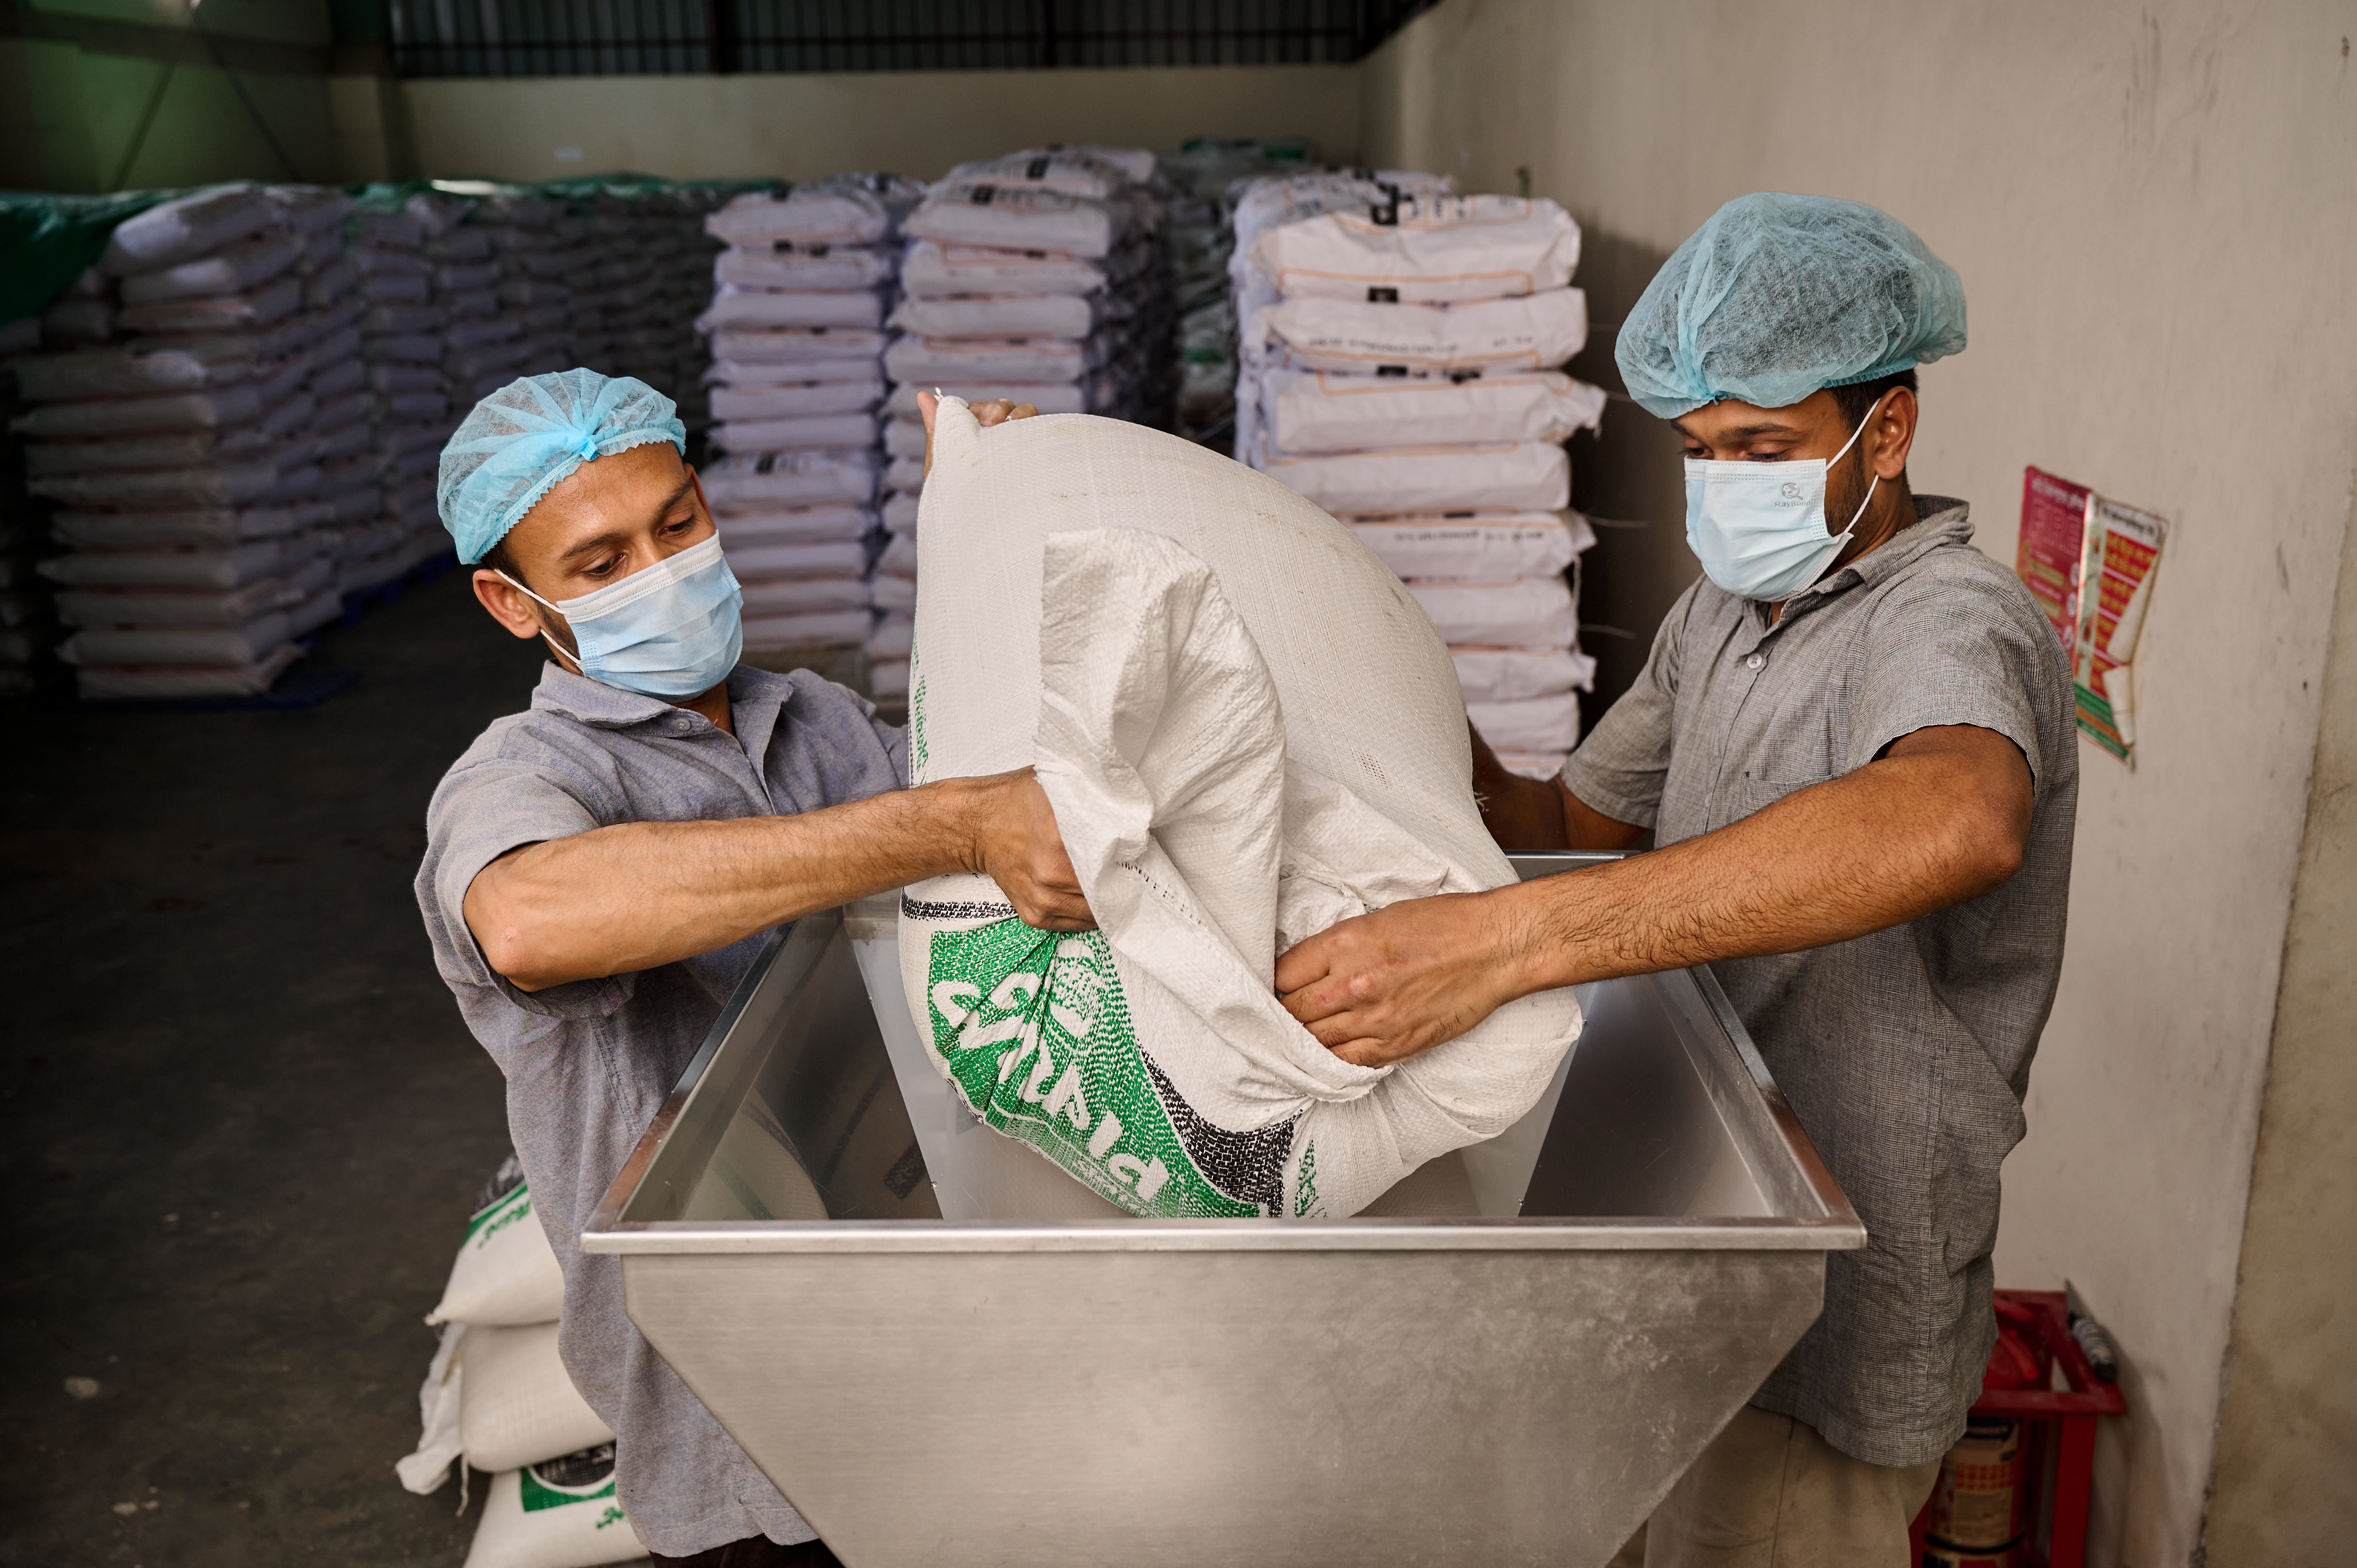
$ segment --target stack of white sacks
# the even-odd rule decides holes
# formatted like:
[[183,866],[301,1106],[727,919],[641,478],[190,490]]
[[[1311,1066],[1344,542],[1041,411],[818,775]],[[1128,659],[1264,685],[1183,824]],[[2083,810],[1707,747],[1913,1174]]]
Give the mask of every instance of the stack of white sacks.
[[718,515],[723,551],[742,588],[746,646],[764,650],[856,647],[869,639],[877,518],[872,504],[879,459],[878,406],[885,401],[883,324],[892,304],[895,234],[918,189],[895,177],[853,175],[807,184],[780,198],[766,191],[742,194],[704,220],[706,231],[727,245],[713,262],[716,294],[697,326],[709,335],[710,444],[722,456],[705,471],[705,494]]
[[44,315],[44,338],[81,346],[19,358],[15,368],[28,411],[11,423],[25,440],[28,489],[59,504],[50,532],[69,553],[41,563],[40,573],[57,585],[58,618],[75,630],[59,649],[87,698],[238,696],[264,692],[301,652],[295,640],[339,614],[338,563],[347,522],[374,514],[379,501],[358,322],[357,270],[342,263],[339,228],[351,202],[325,188],[228,186],[167,201],[120,224],[97,266]]
[[440,450],[457,420],[443,370],[450,307],[436,298],[437,261],[426,252],[431,223],[447,227],[447,215],[422,200],[370,200],[346,222],[348,258],[359,273],[366,311],[361,322],[370,389],[374,395],[372,447],[382,489],[381,504],[370,517],[356,523],[343,566],[343,591],[354,592],[376,585],[447,545],[434,511],[434,478]]
[[557,1348],[564,1277],[512,1156],[494,1177],[470,1222],[441,1300],[426,1321],[442,1334],[420,1394],[422,1434],[417,1450],[395,1465],[404,1487],[423,1495],[443,1486],[456,1459],[493,1477],[465,1568],[583,1568],[639,1559],[644,1553],[615,1498],[612,1471],[614,1434],[580,1396],[565,1370]]
[[1592,686],[1593,662],[1577,650],[1576,596],[1566,572],[1595,536],[1569,503],[1568,435],[1598,424],[1605,394],[1558,371],[1586,341],[1583,291],[1568,286],[1580,248],[1577,226],[1555,202],[1515,198],[1398,195],[1265,228],[1243,252],[1268,303],[1254,309],[1257,416],[1241,456],[1342,519],[1404,579],[1452,649],[1472,722],[1511,768],[1540,776],[1556,772],[1578,737],[1577,692]]
[[887,407],[884,524],[890,536],[877,566],[874,604],[884,614],[868,642],[876,695],[905,695],[915,598],[915,532],[925,443],[915,396],[932,389],[972,401],[1004,399],[1034,404],[1042,413],[1089,413],[1165,426],[1176,381],[1169,344],[1175,314],[1168,257],[1159,241],[1165,205],[1153,153],[1136,148],[1074,146],[1030,149],[953,168],[909,216],[886,370],[894,384]]

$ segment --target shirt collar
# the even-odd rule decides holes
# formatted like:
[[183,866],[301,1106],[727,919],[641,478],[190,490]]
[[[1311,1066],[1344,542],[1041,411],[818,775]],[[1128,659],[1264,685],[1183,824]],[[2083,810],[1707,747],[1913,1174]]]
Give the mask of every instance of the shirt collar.
[[[565,669],[548,660],[531,700],[533,709],[557,713],[596,729],[620,730],[673,714],[701,720],[701,716],[661,699],[630,693]],[[793,693],[789,678],[739,663],[728,676],[732,724],[748,757],[759,757],[766,751],[784,706]]]
[[[1875,586],[1889,580],[1931,551],[1951,544],[1967,544],[1973,536],[1968,504],[1960,499],[1934,496],[1914,497],[1917,523],[1787,600],[1780,624],[1855,586]],[[1767,607],[1755,605],[1763,620]]]

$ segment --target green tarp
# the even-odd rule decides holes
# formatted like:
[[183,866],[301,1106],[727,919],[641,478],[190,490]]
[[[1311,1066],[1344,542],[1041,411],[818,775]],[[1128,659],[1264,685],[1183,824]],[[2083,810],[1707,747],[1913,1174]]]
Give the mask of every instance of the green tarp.
[[38,313],[100,257],[117,222],[180,193],[164,189],[102,196],[81,196],[0,191],[0,325]]

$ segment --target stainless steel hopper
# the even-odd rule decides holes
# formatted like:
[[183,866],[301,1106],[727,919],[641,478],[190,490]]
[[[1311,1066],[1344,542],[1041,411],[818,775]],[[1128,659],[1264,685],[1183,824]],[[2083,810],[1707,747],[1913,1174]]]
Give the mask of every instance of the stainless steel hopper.
[[[1492,1150],[1405,1181],[1368,1217],[1328,1222],[1135,1220],[1114,1211],[1039,1156],[972,1122],[924,1060],[899,985],[889,898],[802,920],[772,945],[733,999],[582,1236],[585,1250],[621,1254],[630,1317],[850,1568],[1332,1564],[1602,1564],[1819,1314],[1825,1251],[1863,1246],[1865,1231],[1823,1167],[1706,968],[1584,987],[1587,1030],[1548,1099]],[[1525,878],[1608,857],[1517,856]]]

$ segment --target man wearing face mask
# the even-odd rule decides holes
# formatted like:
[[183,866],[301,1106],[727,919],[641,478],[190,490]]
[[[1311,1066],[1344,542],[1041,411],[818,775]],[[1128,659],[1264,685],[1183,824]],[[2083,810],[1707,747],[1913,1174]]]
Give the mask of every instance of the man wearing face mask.
[[[438,507],[485,610],[513,636],[544,640],[553,655],[525,713],[497,721],[449,770],[428,807],[429,848],[414,885],[438,965],[472,1031],[503,1069],[513,1143],[566,1282],[559,1347],[573,1382],[617,1435],[618,1498],[655,1561],[727,1568],[832,1564],[834,1557],[627,1320],[617,1258],[583,1256],[576,1236],[772,929],[801,916],[926,877],[963,871],[994,875],[1028,921],[1055,930],[1092,925],[1045,797],[1028,772],[906,788],[906,737],[853,693],[801,670],[782,676],[739,665],[739,600],[670,402],[640,381],[578,370],[521,380],[479,403],[445,446],[437,488]],[[1026,411],[978,406],[985,425]]]
[[1506,849],[1660,847],[1615,864],[1480,895],[1404,903],[1331,929],[1285,954],[1275,974],[1289,1008],[1330,1049],[1367,1066],[1398,1060],[1461,1033],[1505,1000],[1543,989],[1708,961],[1869,1234],[1864,1251],[1830,1256],[1822,1316],[1661,1506],[1623,1564],[1892,1564],[1979,1388],[1995,1334],[1990,1301],[2001,1160],[2022,1135],[2026,1077],[2060,975],[2077,780],[2071,682],[2059,640],[2015,575],[1975,550],[1964,502],[1912,493],[1905,469],[1918,419],[1916,367],[1964,347],[1964,305],[1957,276],[1902,225],[1871,207],[1762,193],[1728,203],[1671,256],[1624,323],[1616,353],[1631,396],[1684,438],[1688,539],[1706,571],[1663,619],[1644,672],[1551,781],[1511,777],[1475,736],[1475,782],[1492,833]]

